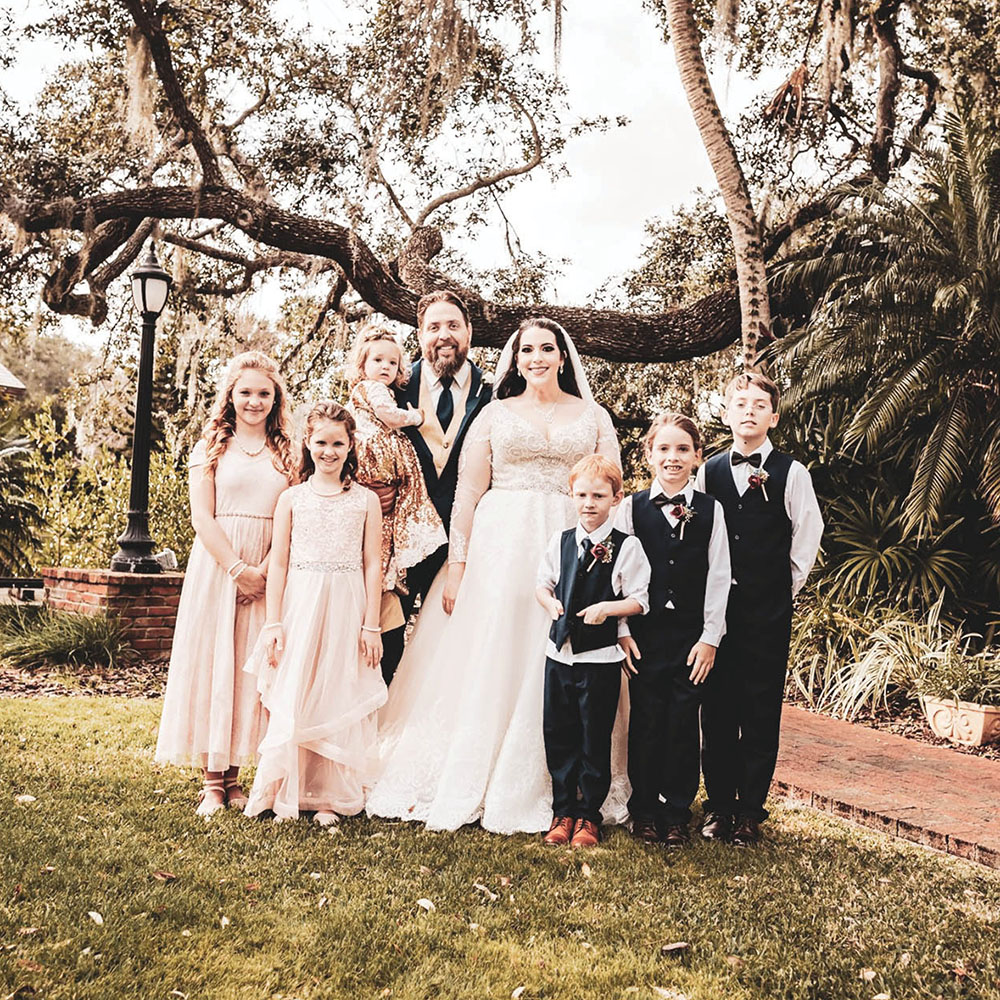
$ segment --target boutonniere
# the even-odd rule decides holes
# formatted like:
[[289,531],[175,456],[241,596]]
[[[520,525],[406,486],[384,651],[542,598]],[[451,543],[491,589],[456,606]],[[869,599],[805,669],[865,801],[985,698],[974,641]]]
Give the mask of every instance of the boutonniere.
[[685,525],[693,519],[696,513],[694,509],[686,504],[676,504],[671,508],[670,512],[673,517],[679,521],[680,525],[680,529],[679,538],[682,540],[684,536],[684,531]]
[[590,550],[592,560],[590,564],[587,568],[587,573],[599,562],[606,564],[611,562],[614,545],[610,534],[604,540],[593,545]]
[[760,488],[765,502],[770,502],[766,490],[765,485],[769,478],[768,472],[762,468],[751,470],[748,480],[748,484],[751,489]]

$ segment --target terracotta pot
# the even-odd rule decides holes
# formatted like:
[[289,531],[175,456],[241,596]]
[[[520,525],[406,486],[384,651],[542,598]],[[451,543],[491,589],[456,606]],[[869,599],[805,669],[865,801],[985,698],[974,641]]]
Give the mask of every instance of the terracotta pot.
[[959,744],[977,746],[1000,739],[1000,706],[984,705],[969,702],[923,696],[921,700],[931,729],[938,736]]

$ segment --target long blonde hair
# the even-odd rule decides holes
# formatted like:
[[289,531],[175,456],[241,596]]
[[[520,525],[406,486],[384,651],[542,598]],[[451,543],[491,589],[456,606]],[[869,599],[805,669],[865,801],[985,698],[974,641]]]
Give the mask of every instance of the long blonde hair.
[[213,474],[220,458],[225,451],[231,438],[235,435],[236,415],[232,394],[234,386],[244,372],[250,370],[259,371],[271,380],[274,386],[275,397],[265,425],[265,443],[271,452],[274,467],[292,481],[295,471],[292,442],[289,431],[291,424],[290,406],[286,385],[273,359],[259,351],[248,351],[235,356],[227,367],[202,436],[206,443],[207,460],[205,466],[205,474]]

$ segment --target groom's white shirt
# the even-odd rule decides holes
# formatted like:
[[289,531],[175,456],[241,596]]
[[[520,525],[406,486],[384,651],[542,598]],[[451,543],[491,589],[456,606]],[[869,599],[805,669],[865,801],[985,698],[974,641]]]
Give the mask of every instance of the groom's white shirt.
[[[651,569],[638,538],[631,536],[623,540],[621,550],[615,563],[612,584],[616,592],[638,601],[644,615],[649,609],[648,591]],[[560,651],[549,638],[546,653],[549,658],[566,664],[583,663],[618,663],[626,657],[619,644],[579,653],[574,653],[568,639]],[[537,585],[553,591],[561,573],[561,546],[562,532],[556,532],[550,541],[539,568]],[[576,545],[578,550],[585,537],[596,543],[609,536],[613,526],[613,518],[609,518],[605,523],[588,533],[579,522],[576,528]],[[619,620],[619,635],[624,622],[624,618]]]
[[[461,401],[466,384],[471,376],[471,363],[466,359],[454,376],[450,389],[456,408]],[[441,379],[434,371],[430,364],[425,361],[421,366],[422,376],[425,380],[433,403],[436,409],[442,390]]]

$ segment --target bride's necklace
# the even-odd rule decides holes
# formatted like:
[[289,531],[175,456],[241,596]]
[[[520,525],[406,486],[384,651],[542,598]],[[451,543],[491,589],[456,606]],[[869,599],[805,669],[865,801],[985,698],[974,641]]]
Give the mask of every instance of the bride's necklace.
[[547,406],[544,406],[536,402],[532,403],[533,407],[540,415],[544,424],[548,426],[552,424],[558,404],[558,400]]
[[255,450],[250,450],[245,447],[240,440],[238,435],[234,432],[233,437],[239,449],[248,457],[255,457],[261,454],[267,445],[267,441],[266,436],[261,445]]

